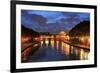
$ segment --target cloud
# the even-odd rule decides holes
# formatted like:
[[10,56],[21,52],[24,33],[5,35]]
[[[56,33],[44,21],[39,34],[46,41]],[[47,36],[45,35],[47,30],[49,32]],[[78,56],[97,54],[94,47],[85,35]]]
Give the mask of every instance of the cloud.
[[89,20],[90,18],[90,14],[88,13],[84,13],[80,12],[82,13],[78,12],[61,12],[66,16],[67,16],[69,20],[75,20],[73,19],[81,21],[85,20]]
[[34,23],[34,22],[38,24],[44,24],[42,25],[46,24],[47,20],[46,18],[41,15],[33,14],[28,14],[27,11],[23,10],[25,11],[22,11],[22,16],[21,14],[22,19],[30,20],[30,22]]
[[59,31],[64,31],[66,32],[72,28],[80,22],[85,20],[89,20],[90,18],[90,17],[89,13],[85,13],[73,12],[60,12],[48,11],[44,11],[30,10],[22,10],[21,23],[25,26],[38,32],[49,32],[55,34],[61,32]]

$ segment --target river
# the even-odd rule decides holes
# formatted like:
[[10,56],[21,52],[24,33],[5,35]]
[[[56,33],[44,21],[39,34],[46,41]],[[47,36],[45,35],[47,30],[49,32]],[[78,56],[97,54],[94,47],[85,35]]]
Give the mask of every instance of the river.
[[55,61],[62,61],[77,60],[88,60],[89,58],[89,52],[90,54],[89,50],[88,50],[81,48],[73,46],[69,46],[71,45],[65,43],[61,41],[54,41],[56,40],[46,41],[46,39],[44,43],[44,41],[41,41],[41,44],[40,44],[38,48],[37,46],[38,50],[37,51],[29,56],[28,62],[40,62]]

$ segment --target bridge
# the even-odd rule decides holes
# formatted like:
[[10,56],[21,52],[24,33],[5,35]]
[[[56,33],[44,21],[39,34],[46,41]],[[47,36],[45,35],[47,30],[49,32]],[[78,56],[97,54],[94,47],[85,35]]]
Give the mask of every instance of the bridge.
[[80,44],[76,44],[74,43],[73,45],[72,41],[71,43],[69,37],[67,36],[40,36],[42,37],[35,38],[35,40],[41,42],[43,44],[51,44],[53,40],[56,45],[58,40],[60,45],[61,45],[62,41],[63,42],[70,45],[71,46],[78,47],[86,50],[90,50],[90,47],[85,45]]

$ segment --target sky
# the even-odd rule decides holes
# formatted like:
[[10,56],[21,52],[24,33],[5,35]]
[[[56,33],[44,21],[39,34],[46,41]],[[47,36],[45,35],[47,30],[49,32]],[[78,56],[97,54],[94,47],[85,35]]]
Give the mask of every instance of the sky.
[[77,25],[79,23],[83,21],[89,21],[90,19],[90,13],[71,12],[66,12],[52,11],[46,11],[40,10],[42,11],[36,10],[21,10],[21,24],[25,26],[26,27],[38,32],[48,32],[54,34],[60,33],[62,31],[67,32]]

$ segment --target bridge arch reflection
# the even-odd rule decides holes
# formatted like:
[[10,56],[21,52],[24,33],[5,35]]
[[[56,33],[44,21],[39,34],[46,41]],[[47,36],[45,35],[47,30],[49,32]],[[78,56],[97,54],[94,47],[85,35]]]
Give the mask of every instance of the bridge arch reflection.
[[89,56],[89,51],[85,50],[82,48],[77,47],[70,45],[69,44],[64,42],[64,39],[60,38],[60,35],[59,37],[57,36],[42,36],[41,39],[40,44],[41,42],[41,47],[44,47],[42,46],[48,47],[48,46],[52,48],[50,49],[53,49],[57,52],[67,56],[66,58],[70,60],[87,60]]

